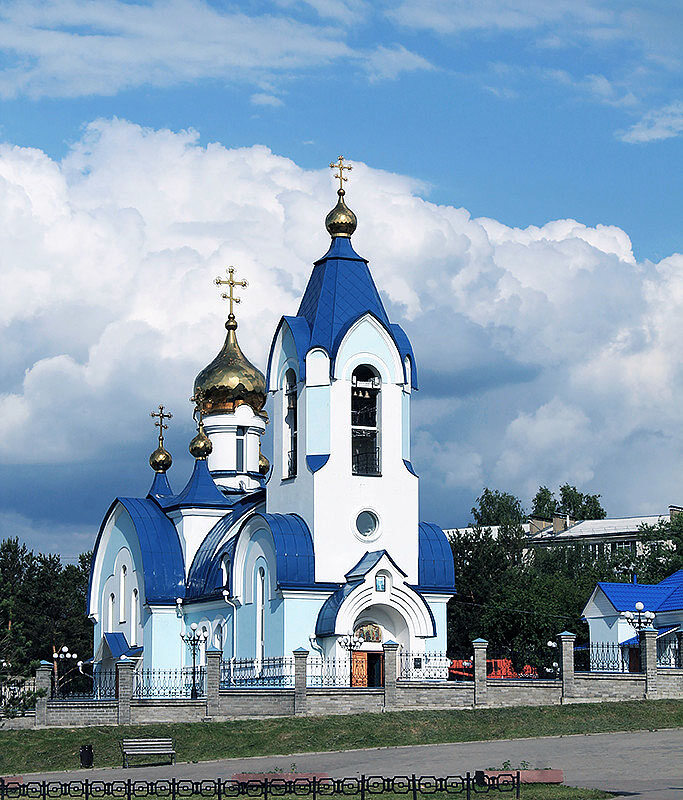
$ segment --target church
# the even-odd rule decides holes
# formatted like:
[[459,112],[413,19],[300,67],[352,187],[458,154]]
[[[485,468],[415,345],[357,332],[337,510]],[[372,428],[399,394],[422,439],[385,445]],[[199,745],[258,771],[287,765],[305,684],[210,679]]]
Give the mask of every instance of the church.
[[[188,446],[195,465],[186,485],[176,494],[166,476],[173,460],[163,445],[166,415],[162,405],[155,414],[160,443],[149,459],[155,476],[145,498],[117,497],[105,515],[94,547],[87,610],[94,627],[94,663],[103,666],[124,655],[148,669],[180,668],[193,662],[184,638],[191,629],[200,633],[202,661],[207,648],[218,648],[224,660],[281,658],[302,647],[321,658],[341,657],[350,640],[359,659],[371,665],[382,658],[382,644],[393,640],[408,654],[446,651],[446,604],[454,593],[453,560],[448,540],[439,526],[419,520],[418,477],[411,463],[411,401],[419,373],[408,336],[399,325],[390,322],[365,258],[356,253],[350,241],[358,220],[345,201],[344,171],[351,168],[341,156],[335,165],[339,200],[324,222],[332,240],[328,251],[315,263],[296,316],[283,316],[274,332],[265,375],[247,359],[238,344],[234,289],[247,286],[229,268],[227,279],[215,279],[228,288],[227,336],[219,354],[196,376],[193,399],[197,433]],[[273,428],[272,466],[261,452],[261,439],[269,422]]]

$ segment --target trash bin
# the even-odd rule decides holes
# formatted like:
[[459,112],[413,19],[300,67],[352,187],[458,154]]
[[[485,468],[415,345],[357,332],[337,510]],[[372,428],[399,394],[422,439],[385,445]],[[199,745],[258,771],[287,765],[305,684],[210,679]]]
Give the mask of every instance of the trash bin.
[[80,763],[81,767],[85,768],[89,768],[93,766],[93,746],[90,744],[80,746]]

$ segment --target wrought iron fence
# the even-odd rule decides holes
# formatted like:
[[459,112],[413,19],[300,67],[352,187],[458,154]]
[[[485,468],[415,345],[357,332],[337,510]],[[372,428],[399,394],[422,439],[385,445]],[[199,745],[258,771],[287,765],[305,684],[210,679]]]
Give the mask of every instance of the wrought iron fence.
[[193,688],[197,698],[203,698],[205,694],[205,667],[196,667],[193,672],[192,667],[172,669],[142,669],[134,673],[133,688],[133,697],[142,699],[153,698],[192,698]]
[[33,800],[45,800],[49,798],[82,798],[86,800],[101,798],[114,798],[121,800],[149,797],[167,798],[171,800],[194,797],[223,799],[233,797],[294,797],[329,798],[338,796],[342,798],[359,797],[365,800],[370,796],[387,794],[402,795],[413,800],[438,793],[470,797],[475,794],[504,793],[520,797],[521,779],[518,771],[487,776],[483,771],[442,777],[407,775],[390,777],[361,775],[356,777],[340,778],[291,776],[240,780],[234,779],[211,779],[197,780],[172,778],[153,781],[127,779],[109,781],[87,780],[65,782],[51,781],[28,781],[24,783],[0,779],[0,800],[15,798],[29,798]]
[[31,710],[35,707],[36,693],[36,687],[35,678],[11,677],[4,677],[0,683],[0,709],[4,715],[14,716],[16,714],[22,714],[26,711]]
[[55,681],[53,676],[51,691],[51,699],[68,701],[77,700],[89,701],[94,700],[112,700],[117,698],[117,677],[115,669],[103,670],[90,674],[78,672],[72,676],[68,674]]
[[312,687],[349,687],[351,684],[351,662],[348,656],[334,658],[312,657],[307,658],[307,686]]
[[528,679],[549,678],[556,677],[560,666],[553,667],[553,658],[557,658],[555,653],[545,659],[543,663],[532,655],[509,650],[489,652],[486,664],[487,678],[495,680]]
[[445,681],[449,679],[449,672],[452,661],[443,653],[414,653],[402,651],[399,655],[398,677],[401,679],[419,681],[425,680],[434,681]]
[[681,652],[681,642],[677,635],[675,636],[666,636],[657,641],[657,666],[661,668],[683,668],[683,655]]
[[576,672],[640,672],[640,652],[638,647],[634,648],[610,642],[591,642],[587,645],[576,647],[574,652]]
[[294,657],[271,657],[262,659],[231,659],[222,663],[221,667],[220,688],[264,687],[271,688],[285,688],[294,686]]

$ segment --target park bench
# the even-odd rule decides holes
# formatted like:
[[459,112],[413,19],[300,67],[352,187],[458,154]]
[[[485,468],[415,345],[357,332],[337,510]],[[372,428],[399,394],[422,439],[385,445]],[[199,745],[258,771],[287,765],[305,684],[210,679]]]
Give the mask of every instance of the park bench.
[[154,756],[167,755],[171,756],[171,763],[175,763],[175,751],[172,739],[152,738],[146,739],[122,739],[123,766],[127,768],[129,756],[133,756],[154,755]]

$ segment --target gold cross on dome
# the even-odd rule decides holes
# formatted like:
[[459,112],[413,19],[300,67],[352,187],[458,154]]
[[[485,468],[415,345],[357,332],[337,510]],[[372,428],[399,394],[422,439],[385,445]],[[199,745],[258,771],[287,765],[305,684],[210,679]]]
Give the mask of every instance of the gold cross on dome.
[[163,431],[168,428],[168,425],[164,424],[164,420],[173,418],[173,414],[169,412],[164,412],[164,405],[159,405],[159,412],[150,412],[150,416],[153,418],[157,418],[159,420],[154,422],[155,426],[159,427],[159,440],[160,444],[163,444]]
[[235,286],[239,286],[245,288],[249,285],[246,280],[238,281],[234,281],[234,274],[235,268],[231,266],[227,268],[228,280],[217,277],[214,282],[217,286],[226,285],[229,287],[228,293],[222,293],[221,298],[229,300],[229,313],[230,317],[234,317],[233,303],[240,303],[240,298],[234,297],[233,290]]
[[353,167],[350,165],[344,165],[344,157],[340,155],[337,162],[330,163],[329,167],[332,169],[339,169],[338,174],[334,174],[334,178],[340,180],[340,190],[343,191],[343,183],[349,179],[343,175],[343,170],[351,171]]

